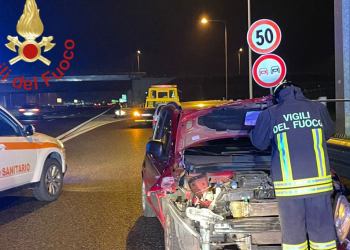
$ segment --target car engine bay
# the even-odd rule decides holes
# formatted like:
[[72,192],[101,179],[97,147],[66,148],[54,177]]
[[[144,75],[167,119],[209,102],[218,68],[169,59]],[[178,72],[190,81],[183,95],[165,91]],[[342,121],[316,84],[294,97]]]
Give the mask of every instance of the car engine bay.
[[233,249],[229,247],[235,245],[242,250],[254,249],[254,246],[269,246],[265,249],[280,249],[281,239],[280,226],[278,216],[278,206],[272,182],[268,171],[256,170],[243,170],[239,171],[207,172],[208,173],[193,174],[190,173],[183,176],[179,182],[179,188],[174,197],[173,203],[177,210],[183,217],[188,219],[192,226],[200,233],[202,240],[202,249]]

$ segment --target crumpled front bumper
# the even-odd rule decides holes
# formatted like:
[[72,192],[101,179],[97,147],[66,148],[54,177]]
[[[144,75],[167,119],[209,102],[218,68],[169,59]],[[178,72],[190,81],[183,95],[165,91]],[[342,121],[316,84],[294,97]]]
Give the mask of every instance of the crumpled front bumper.
[[281,230],[279,219],[278,217],[255,217],[251,218],[248,218],[228,220],[218,222],[214,224],[214,229],[215,233],[222,233],[247,234],[269,232],[280,232]]
[[[283,249],[279,246],[272,246],[258,247],[257,245],[281,245],[281,229],[279,219],[278,217],[256,217],[254,218],[249,218],[226,220],[219,221],[215,223],[210,223],[208,229],[210,239],[209,244],[214,247],[222,247],[226,245],[243,245],[250,246],[255,245],[250,249]],[[183,249],[199,249],[203,242],[201,234],[192,226],[191,220],[180,213],[173,204],[169,203],[168,205],[168,209],[176,224],[175,228],[180,241],[187,242],[192,242],[192,244],[184,244]],[[230,242],[225,242],[225,235],[233,236],[237,239]],[[191,240],[188,239],[190,236]]]

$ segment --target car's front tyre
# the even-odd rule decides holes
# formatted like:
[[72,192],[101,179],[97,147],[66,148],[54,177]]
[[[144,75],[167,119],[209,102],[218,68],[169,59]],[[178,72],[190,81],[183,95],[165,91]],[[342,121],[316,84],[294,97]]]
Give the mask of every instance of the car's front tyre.
[[63,180],[62,168],[59,162],[55,159],[50,158],[45,161],[40,181],[38,186],[34,188],[33,193],[36,199],[40,201],[53,201],[57,199],[60,194],[62,190]]

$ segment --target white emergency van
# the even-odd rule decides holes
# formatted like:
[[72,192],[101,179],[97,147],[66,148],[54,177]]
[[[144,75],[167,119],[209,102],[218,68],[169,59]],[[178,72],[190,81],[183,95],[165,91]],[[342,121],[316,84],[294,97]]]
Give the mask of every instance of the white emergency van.
[[0,105],[0,197],[19,190],[25,188],[33,189],[33,193],[36,198],[41,201],[53,201],[58,197],[61,192],[63,183],[63,177],[67,169],[65,158],[65,150],[63,144],[58,140],[43,134],[37,133],[32,125],[23,125],[14,117]]

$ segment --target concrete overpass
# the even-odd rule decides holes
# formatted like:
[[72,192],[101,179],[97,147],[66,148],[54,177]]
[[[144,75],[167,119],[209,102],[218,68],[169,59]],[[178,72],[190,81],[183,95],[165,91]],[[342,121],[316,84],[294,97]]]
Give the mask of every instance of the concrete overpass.
[[[13,76],[8,76],[5,81],[0,81],[0,105],[10,108],[27,103],[37,103],[41,105],[57,105],[57,98],[61,98],[65,102],[73,102],[74,99],[81,100],[90,100],[90,102],[99,102],[104,101],[109,102],[113,99],[120,99],[122,94],[127,94],[129,104],[135,104],[142,103],[145,98],[145,93],[152,84],[165,84],[173,78],[152,78],[146,77],[146,73],[141,72],[139,73],[121,73],[114,75],[94,75],[72,76],[64,76],[60,79],[52,78],[46,81],[41,77],[35,78],[31,77]],[[31,90],[26,90],[23,85],[26,81],[27,89],[30,84]],[[21,84],[21,88],[15,88],[17,87]]]

